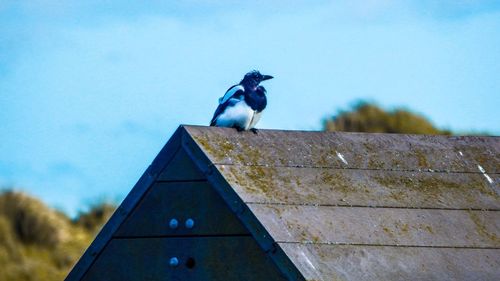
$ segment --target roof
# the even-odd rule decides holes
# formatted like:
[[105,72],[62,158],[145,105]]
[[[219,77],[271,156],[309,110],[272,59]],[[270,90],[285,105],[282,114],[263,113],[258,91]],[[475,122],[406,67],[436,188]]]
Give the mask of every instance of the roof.
[[[500,280],[500,137],[467,137],[266,130],[261,130],[256,134],[224,128],[189,126],[181,126],[160,153],[66,279],[79,280],[85,274],[112,239],[134,235],[134,221],[137,205],[156,183],[187,178],[206,182],[222,199],[231,211],[205,229],[196,230],[214,236],[223,229],[234,235],[249,235],[286,280],[442,280],[463,279]],[[167,235],[161,227],[156,235]],[[183,168],[171,170],[168,165]],[[153,232],[158,227],[147,225]],[[150,216],[153,212],[149,209],[144,210]],[[209,211],[204,219],[211,220]],[[175,206],[182,209],[190,206]]]

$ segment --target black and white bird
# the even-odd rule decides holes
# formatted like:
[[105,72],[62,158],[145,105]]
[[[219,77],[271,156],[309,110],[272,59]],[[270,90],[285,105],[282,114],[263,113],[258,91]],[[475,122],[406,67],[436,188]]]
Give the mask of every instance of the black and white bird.
[[267,102],[265,88],[259,84],[263,81],[268,80],[273,78],[273,76],[267,75],[263,75],[258,71],[254,70],[246,74],[240,83],[229,88],[224,95],[224,96],[219,99],[219,104],[210,123],[210,126],[229,127],[235,128],[239,131],[246,130],[251,130],[256,133],[255,125],[260,119],[262,111],[266,108]]

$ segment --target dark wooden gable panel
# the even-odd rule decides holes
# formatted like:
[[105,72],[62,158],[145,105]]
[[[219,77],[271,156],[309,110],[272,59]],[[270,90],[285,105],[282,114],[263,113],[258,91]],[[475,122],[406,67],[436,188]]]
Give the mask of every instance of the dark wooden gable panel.
[[[133,281],[156,280],[232,280],[237,281],[286,280],[277,269],[266,254],[259,248],[251,236],[231,236],[229,237],[194,237],[117,239],[112,240],[82,280],[89,281]],[[171,266],[169,260],[173,257],[177,258],[178,266]]]
[[[184,148],[180,148],[170,162],[160,174],[155,184],[143,198],[117,231],[114,236],[121,237],[144,236],[219,235],[249,234],[237,218],[229,209],[224,201],[208,182],[203,174],[187,155]],[[192,228],[185,227],[186,222],[189,218],[195,223]],[[170,227],[170,222],[173,218],[177,222],[178,226],[174,228]]]
[[184,149],[179,149],[172,160],[166,168],[162,171],[157,180],[158,181],[190,181],[204,180],[205,177],[192,162],[187,155]]
[[[223,235],[248,234],[248,232],[239,221],[237,217],[230,211],[227,205],[217,193],[207,182],[202,181],[200,182],[164,182],[155,184],[117,231],[114,236],[124,237],[139,236],[160,236],[199,235]],[[191,228],[187,228],[185,224],[188,219],[192,219],[195,225]],[[169,224],[172,219],[177,220],[178,226],[172,229]]]

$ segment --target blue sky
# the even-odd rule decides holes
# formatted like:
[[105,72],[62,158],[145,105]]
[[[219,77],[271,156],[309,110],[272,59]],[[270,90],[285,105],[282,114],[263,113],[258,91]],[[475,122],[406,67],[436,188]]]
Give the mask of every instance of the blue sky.
[[86,205],[102,198],[121,201],[179,124],[208,124],[219,98],[229,86],[239,81],[245,72],[255,68],[277,77],[265,84],[269,94],[268,107],[259,125],[263,128],[318,130],[323,118],[359,99],[374,100],[385,107],[404,106],[429,117],[436,125],[456,131],[485,131],[500,135],[500,1],[358,1],[220,1],[197,0],[189,1],[147,1],[89,1],[0,1],[0,185],[20,188],[73,215]]

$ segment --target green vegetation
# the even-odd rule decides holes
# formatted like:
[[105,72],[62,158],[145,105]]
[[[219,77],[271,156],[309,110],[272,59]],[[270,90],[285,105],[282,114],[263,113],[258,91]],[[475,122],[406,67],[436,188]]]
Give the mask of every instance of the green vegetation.
[[113,204],[107,203],[100,203],[92,206],[88,212],[79,214],[78,218],[75,222],[75,224],[81,226],[87,231],[91,233],[97,233],[104,224],[105,224],[116,208]]
[[375,104],[363,101],[359,101],[353,106],[351,110],[346,111],[342,110],[336,115],[324,121],[324,130],[329,131],[364,132],[377,133],[394,133],[417,134],[434,134],[451,135],[450,131],[436,128],[429,120],[422,116],[405,109],[399,108],[389,111],[384,110]]
[[11,191],[1,191],[0,196],[0,281],[30,281],[63,280],[73,265],[83,253],[103,224],[113,212],[114,206],[107,204],[99,204],[92,206],[88,212],[81,213],[76,219],[72,220],[62,213],[50,208],[37,199],[21,192]]

